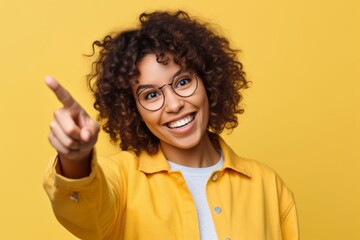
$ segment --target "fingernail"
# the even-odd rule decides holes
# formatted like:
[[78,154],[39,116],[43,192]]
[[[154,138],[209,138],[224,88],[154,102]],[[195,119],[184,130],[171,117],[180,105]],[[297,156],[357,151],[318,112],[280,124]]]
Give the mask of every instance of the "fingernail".
[[45,79],[45,81],[47,84],[50,80],[51,82],[51,77],[49,76],[45,76],[44,81]]

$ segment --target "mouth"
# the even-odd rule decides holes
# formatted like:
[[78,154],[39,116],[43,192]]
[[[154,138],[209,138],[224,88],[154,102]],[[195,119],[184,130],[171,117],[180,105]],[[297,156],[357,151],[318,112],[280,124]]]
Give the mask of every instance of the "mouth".
[[171,122],[167,123],[166,126],[171,129],[180,128],[185,126],[192,122],[195,118],[195,114],[194,113],[189,115],[188,115],[185,117],[181,119]]

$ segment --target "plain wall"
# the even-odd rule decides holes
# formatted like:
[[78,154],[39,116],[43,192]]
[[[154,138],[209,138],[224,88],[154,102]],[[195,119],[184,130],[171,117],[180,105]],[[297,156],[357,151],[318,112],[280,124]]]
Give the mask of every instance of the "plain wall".
[[[91,43],[108,33],[133,26],[141,12],[159,9],[184,9],[203,20],[215,23],[223,33],[231,39],[233,47],[241,49],[240,59],[243,63],[248,79],[253,82],[252,87],[246,91],[243,104],[246,110],[239,118],[239,127],[230,135],[223,133],[224,137],[239,155],[263,162],[276,170],[295,194],[299,215],[302,239],[313,240],[360,240],[359,226],[360,222],[360,140],[360,2],[355,0],[350,1],[312,0],[295,1],[275,0],[240,1],[236,0],[210,1],[201,0],[141,1],[89,0],[85,1],[25,0],[10,1],[0,0],[0,82],[1,117],[0,122],[0,190],[0,239],[76,239],[57,222],[42,186],[42,178],[49,159],[55,152],[46,139],[53,111],[60,106],[55,97],[44,84],[44,76],[51,75],[57,78],[92,115],[97,116],[92,109],[92,98],[86,86],[85,75],[89,72],[91,60],[81,55],[91,53]],[[102,134],[97,147],[100,154],[105,155],[117,151],[116,147],[110,146],[106,135]]]

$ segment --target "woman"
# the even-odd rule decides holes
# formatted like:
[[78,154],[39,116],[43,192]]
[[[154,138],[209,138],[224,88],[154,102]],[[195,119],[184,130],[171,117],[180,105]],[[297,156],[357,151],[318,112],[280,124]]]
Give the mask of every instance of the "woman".
[[231,49],[227,39],[214,33],[209,26],[191,18],[184,12],[156,12],[141,15],[139,28],[121,32],[114,36],[107,36],[101,41],[94,42],[94,46],[102,48],[89,81],[95,96],[95,105],[104,129],[115,143],[120,140],[121,152],[108,158],[101,158],[96,155],[95,145],[100,127],[68,93],[50,76],[45,81],[63,104],[63,108],[55,111],[48,139],[59,154],[52,160],[44,181],[44,186],[50,198],[56,217],[72,233],[82,239],[290,239],[299,239],[296,210],[293,195],[274,171],[258,162],[238,157],[218,134],[225,130],[237,127],[237,115],[244,111],[238,106],[242,97],[239,91],[248,87],[241,63],[236,60],[236,50]]

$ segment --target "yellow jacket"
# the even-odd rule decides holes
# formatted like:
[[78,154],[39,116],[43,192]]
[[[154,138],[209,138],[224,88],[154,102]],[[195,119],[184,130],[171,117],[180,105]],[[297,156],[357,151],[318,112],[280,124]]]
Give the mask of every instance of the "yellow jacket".
[[[57,158],[53,159],[46,173],[44,181],[44,187],[51,201],[55,215],[61,224],[78,237],[82,239],[118,239],[135,240],[139,239],[154,240],[195,240],[199,239],[199,231],[196,208],[194,202],[181,173],[177,171],[171,171],[162,151],[153,156],[143,153],[137,157],[134,153],[124,151],[108,158],[97,158],[95,153],[92,162],[92,171],[89,177],[77,180],[66,178],[56,173]],[[232,149],[219,137],[221,149],[224,157],[224,164],[221,170],[213,172],[207,183],[207,196],[217,234],[219,239],[244,240],[295,240],[299,239],[297,214],[293,195],[275,172],[268,167],[255,161],[241,158],[235,154]]]

